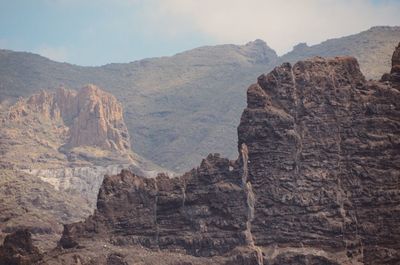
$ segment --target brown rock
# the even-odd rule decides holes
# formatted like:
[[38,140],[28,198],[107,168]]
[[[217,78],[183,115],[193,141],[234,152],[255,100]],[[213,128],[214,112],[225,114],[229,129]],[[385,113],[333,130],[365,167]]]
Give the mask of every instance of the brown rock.
[[399,88],[400,88],[400,43],[399,43],[394,52],[392,56],[392,61],[391,59],[392,64],[392,68],[391,69],[390,74],[386,73],[382,76],[381,81],[390,81],[392,82],[394,87]]
[[84,222],[65,226],[64,233],[60,243],[65,249],[76,246],[80,238],[105,237],[117,245],[138,244],[148,248],[181,251],[197,256],[212,256],[225,253],[238,246],[246,244],[247,212],[246,195],[242,187],[242,179],[237,169],[231,169],[229,160],[221,158],[217,155],[209,155],[202,163],[200,167],[179,178],[169,178],[165,175],[160,175],[154,179],[149,179],[133,175],[128,171],[123,171],[118,175],[105,178],[98,197],[97,210],[94,215]]
[[2,246],[0,246],[0,265],[31,265],[39,261],[42,257],[42,255],[37,248],[33,245],[30,232],[26,230],[19,230],[7,236],[6,237]]
[[400,83],[400,42],[393,54],[392,59],[392,68],[390,73],[391,75],[391,79],[393,82]]
[[[71,120],[72,122],[70,132],[69,146],[72,147],[84,145],[95,146],[112,150],[118,150],[125,152],[130,149],[130,145],[127,128],[123,120],[122,106],[113,95],[107,93],[92,85],[88,85],[80,90],[77,94],[74,103],[79,106],[79,112]],[[66,114],[71,115],[68,112]]]
[[94,85],[87,85],[78,91],[70,90],[61,87],[54,92],[49,92],[43,91],[30,97],[26,102],[22,100],[12,107],[8,115],[10,120],[17,120],[22,117],[26,116],[30,113],[37,113],[41,114],[41,118],[62,122],[68,129],[68,134],[67,147],[72,148],[82,146],[92,146],[101,148],[107,150],[126,152],[130,149],[130,141],[128,132],[125,124],[123,120],[123,115],[122,106],[113,95],[103,91]]
[[[400,177],[397,165],[400,161],[400,118],[399,91],[376,82],[366,82],[355,59],[345,57],[330,59],[317,58],[297,63],[293,66],[286,64],[276,68],[270,74],[260,76],[257,85],[252,85],[248,91],[248,106],[242,116],[239,128],[239,145],[247,145],[249,164],[249,177],[255,196],[254,218],[250,227],[256,244],[267,253],[282,252],[270,264],[307,264],[307,255],[322,256],[330,261],[315,264],[350,264],[358,262],[364,264],[380,264],[379,255],[390,264],[398,262],[399,247],[400,231],[396,225],[400,220],[400,211],[395,207],[400,201],[400,195],[396,180]],[[285,253],[294,250],[298,254],[288,257]],[[258,98],[261,103],[253,99]]]

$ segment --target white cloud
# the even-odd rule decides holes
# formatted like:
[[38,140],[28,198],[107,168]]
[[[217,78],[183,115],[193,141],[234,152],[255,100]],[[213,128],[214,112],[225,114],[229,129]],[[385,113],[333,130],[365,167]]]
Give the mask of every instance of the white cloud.
[[67,61],[68,56],[67,49],[64,47],[52,47],[47,45],[43,45],[45,46],[42,46],[35,51],[36,52],[41,55],[55,61],[63,62]]
[[212,38],[219,43],[242,43],[259,38],[264,40],[280,54],[288,51],[299,42],[306,42],[310,44],[315,44],[332,37],[339,37],[365,30],[372,26],[379,25],[400,25],[400,1],[382,1],[374,3],[370,0],[288,0],[284,1],[262,0],[154,0],[156,8],[152,9],[148,17],[148,23],[158,25],[160,32],[169,35],[171,32],[175,34],[191,31],[198,31]]

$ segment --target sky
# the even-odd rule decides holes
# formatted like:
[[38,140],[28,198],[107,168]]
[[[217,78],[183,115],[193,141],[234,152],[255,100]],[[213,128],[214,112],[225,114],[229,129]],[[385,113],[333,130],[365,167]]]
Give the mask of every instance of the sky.
[[0,0],[0,48],[37,53],[53,60],[81,65],[101,65],[114,62],[127,62],[150,57],[166,56],[204,45],[231,44],[243,44],[256,39],[262,39],[280,55],[290,51],[298,42],[305,42],[310,45],[319,43],[327,39],[354,34],[377,25],[400,25],[400,0]]

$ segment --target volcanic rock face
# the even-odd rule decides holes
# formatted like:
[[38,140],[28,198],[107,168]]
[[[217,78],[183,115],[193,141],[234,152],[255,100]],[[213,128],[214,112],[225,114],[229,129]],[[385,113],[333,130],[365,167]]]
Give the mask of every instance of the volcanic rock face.
[[118,175],[106,178],[100,190],[95,214],[83,223],[67,225],[64,231],[64,235],[60,242],[62,246],[67,248],[77,245],[80,237],[106,237],[115,244],[123,246],[137,244],[153,249],[164,249],[184,252],[197,256],[212,256],[224,253],[246,243],[246,233],[248,216],[246,194],[242,186],[242,178],[237,165],[230,165],[229,160],[223,159],[216,155],[210,155],[202,163],[200,167],[178,178],[171,179],[164,175],[160,175],[154,179],[148,179],[136,176],[128,171],[123,171]]
[[0,265],[29,265],[33,264],[41,259],[42,255],[39,251],[33,244],[29,231],[25,230],[19,230],[5,237],[4,244],[0,248]]
[[392,68],[390,73],[391,75],[391,81],[395,82],[399,84],[400,82],[400,42],[392,56]]
[[343,264],[394,264],[400,260],[399,249],[400,229],[396,224],[400,222],[400,212],[397,206],[400,201],[399,187],[400,137],[400,92],[389,85],[365,81],[354,58],[324,59],[320,58],[299,62],[294,65],[284,64],[266,75],[259,76],[258,83],[248,89],[248,106],[242,116],[239,128],[239,144],[245,144],[249,151],[249,179],[252,184],[256,199],[251,231],[254,236],[256,245],[262,248],[264,253],[275,253],[268,257],[272,264],[293,264],[280,256],[291,252],[304,257],[317,251],[324,258]]
[[[332,59],[316,58],[299,62],[294,65],[287,63],[258,78],[258,82],[248,89],[248,107],[244,110],[238,130],[239,159],[233,162],[212,154],[203,161],[200,167],[178,178],[170,179],[162,174],[155,179],[145,179],[124,171],[117,175],[105,179],[98,197],[97,212],[84,222],[66,225],[59,245],[67,249],[78,246],[89,249],[99,241],[122,247],[141,246],[155,250],[165,250],[203,257],[210,257],[214,264],[257,264],[272,265],[295,264],[303,265],[316,264],[326,265],[351,264],[400,264],[400,210],[399,171],[400,157],[400,92],[393,81],[384,82],[366,81],[355,59],[350,57],[339,57]],[[230,258],[218,259],[219,254]]]

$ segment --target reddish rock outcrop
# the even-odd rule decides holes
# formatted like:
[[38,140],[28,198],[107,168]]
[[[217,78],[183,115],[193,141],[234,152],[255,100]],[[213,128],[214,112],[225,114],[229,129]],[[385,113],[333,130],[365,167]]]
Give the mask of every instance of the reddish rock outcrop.
[[225,262],[213,264],[257,264],[272,265],[295,264],[303,265],[314,264],[328,265],[349,264],[400,264],[400,189],[398,185],[400,177],[400,93],[393,78],[387,82],[366,81],[355,59],[350,57],[339,57],[331,59],[315,58],[293,64],[286,63],[267,74],[259,77],[257,84],[251,85],[247,92],[248,106],[244,111],[238,128],[239,142],[239,157],[237,161],[229,161],[212,154],[202,162],[200,167],[178,178],[170,179],[163,175],[151,180],[125,172],[105,179],[98,197],[97,212],[84,222],[66,225],[60,244],[64,249],[85,244],[89,240],[102,240],[118,246],[138,245],[155,250],[167,250],[205,257],[226,256]]
[[92,146],[101,148],[107,150],[126,152],[130,150],[130,141],[128,132],[123,119],[122,105],[117,100],[114,96],[104,91],[93,85],[88,85],[77,91],[66,89],[61,87],[54,92],[49,92],[43,91],[40,93],[32,96],[26,101],[20,101],[9,111],[9,120],[17,120],[32,113],[39,113],[41,117],[49,120],[60,121],[66,126],[67,136],[67,147],[72,148],[82,146]]

